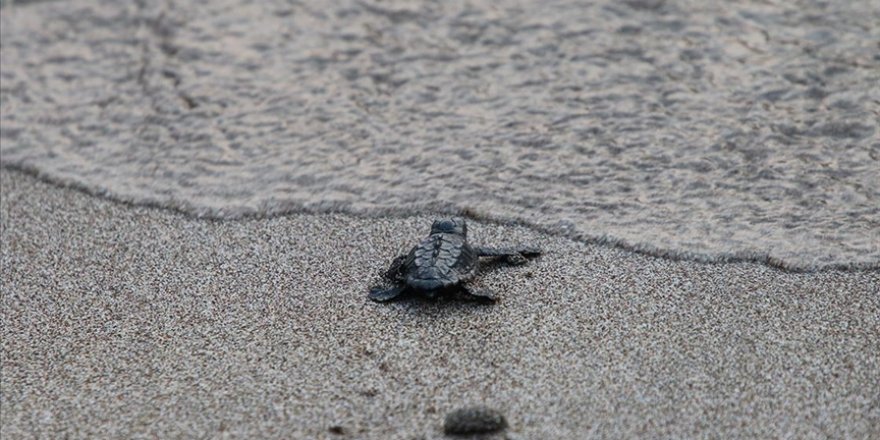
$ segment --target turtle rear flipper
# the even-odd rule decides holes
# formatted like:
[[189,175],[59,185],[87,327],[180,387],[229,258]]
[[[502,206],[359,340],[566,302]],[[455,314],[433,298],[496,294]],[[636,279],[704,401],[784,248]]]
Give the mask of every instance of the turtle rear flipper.
[[406,286],[395,286],[397,287],[387,288],[375,287],[371,289],[368,298],[374,301],[379,302],[384,302],[391,301],[397,299],[404,294],[407,289]]
[[402,280],[404,273],[406,269],[406,264],[408,256],[407,254],[402,254],[395,258],[392,262],[389,269],[383,274],[383,278],[387,280],[394,281],[398,281]]
[[461,286],[457,295],[459,299],[485,304],[493,304],[497,301],[497,297],[492,293],[488,291],[469,288],[465,286]]

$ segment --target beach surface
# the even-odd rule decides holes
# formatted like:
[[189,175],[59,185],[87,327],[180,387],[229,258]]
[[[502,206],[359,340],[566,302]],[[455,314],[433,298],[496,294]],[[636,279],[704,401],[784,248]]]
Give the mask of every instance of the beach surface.
[[754,263],[708,264],[655,258],[515,227],[470,221],[471,241],[491,245],[526,243],[542,246],[547,254],[521,268],[494,267],[475,283],[501,295],[495,306],[413,300],[390,304],[369,303],[365,294],[391,259],[428,232],[431,215],[369,218],[327,214],[230,221],[198,220],[171,211],[126,205],[51,185],[18,171],[0,170],[0,306],[2,325],[0,360],[0,436],[4,438],[285,438],[440,439],[444,414],[462,406],[481,403],[501,410],[511,424],[504,439],[666,438],[880,438],[880,274],[870,271],[791,273]]
[[[829,1],[568,0],[324,1],[65,0],[0,3],[0,438],[126,438],[440,439],[445,415],[464,406],[484,405],[502,412],[510,427],[494,439],[719,438],[880,439],[880,108],[880,11],[873,0]],[[547,253],[521,268],[488,264],[474,287],[492,290],[502,299],[493,306],[413,299],[387,305],[369,302],[367,292],[392,260],[425,236],[434,217],[465,214],[475,245],[539,245]]]

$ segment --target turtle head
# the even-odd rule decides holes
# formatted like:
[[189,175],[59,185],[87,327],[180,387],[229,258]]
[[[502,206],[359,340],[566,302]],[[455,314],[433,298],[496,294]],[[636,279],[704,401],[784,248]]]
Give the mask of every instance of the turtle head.
[[454,234],[459,235],[463,237],[467,237],[467,227],[463,218],[457,217],[434,220],[431,230],[431,234],[441,233]]

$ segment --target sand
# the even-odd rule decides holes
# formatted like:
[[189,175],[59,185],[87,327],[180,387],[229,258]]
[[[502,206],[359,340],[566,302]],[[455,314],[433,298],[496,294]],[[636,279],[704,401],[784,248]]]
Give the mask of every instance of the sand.
[[880,434],[880,273],[868,272],[789,273],[756,263],[704,264],[655,258],[539,233],[526,228],[470,222],[472,241],[487,244],[528,243],[542,246],[548,253],[526,267],[492,269],[476,283],[501,294],[495,307],[414,300],[385,305],[368,302],[364,295],[389,260],[424,234],[432,217],[370,218],[341,215],[291,215],[272,219],[229,221],[198,220],[169,211],[124,205],[54,186],[6,168],[0,172],[0,243],[2,251],[2,391],[0,395],[1,438],[339,438],[388,439],[441,438],[444,415],[461,406],[483,404],[500,409],[510,423],[509,439],[646,438],[878,438]]
[[[643,0],[581,2],[461,1],[117,1],[1,2],[2,46],[0,100],[0,438],[274,438],[441,439],[444,416],[458,408],[483,404],[504,414],[510,439],[661,438],[880,438],[880,161],[877,39],[879,11],[870,1],[722,2]],[[366,300],[366,293],[390,260],[424,235],[436,211],[471,213],[472,241],[486,245],[536,244],[548,253],[525,267],[492,267],[476,284],[502,296],[497,306],[411,300],[382,306]]]

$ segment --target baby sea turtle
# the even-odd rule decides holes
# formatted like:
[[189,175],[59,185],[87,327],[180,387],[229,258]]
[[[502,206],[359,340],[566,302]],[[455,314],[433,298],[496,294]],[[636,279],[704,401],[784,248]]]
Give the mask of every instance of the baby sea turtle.
[[396,285],[390,288],[375,287],[370,290],[369,298],[378,302],[392,301],[406,294],[414,293],[429,298],[451,295],[464,299],[487,303],[495,302],[495,296],[489,292],[473,290],[463,284],[475,276],[478,270],[480,257],[498,257],[508,264],[519,265],[527,262],[527,258],[540,255],[542,251],[533,247],[494,248],[482,247],[473,247],[467,243],[467,226],[463,218],[436,219],[431,228],[431,233],[407,254],[401,255],[394,259],[389,270],[384,275],[385,279]]

